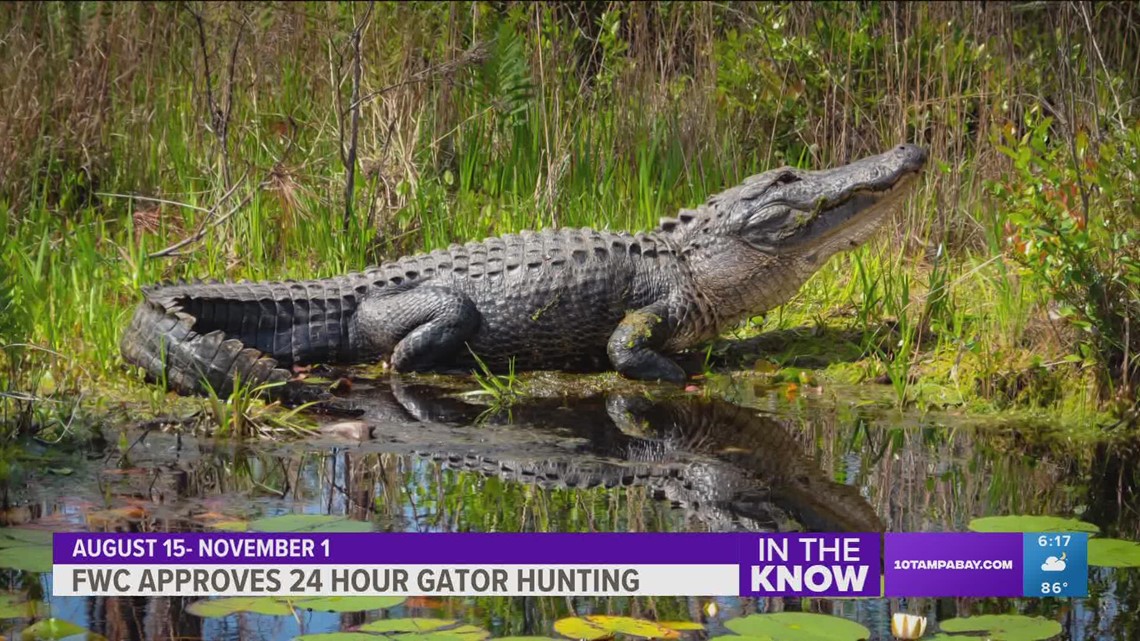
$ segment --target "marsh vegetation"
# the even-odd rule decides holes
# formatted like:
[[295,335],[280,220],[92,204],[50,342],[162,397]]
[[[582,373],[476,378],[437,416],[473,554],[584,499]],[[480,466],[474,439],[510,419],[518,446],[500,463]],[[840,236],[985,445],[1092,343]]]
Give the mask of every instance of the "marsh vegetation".
[[[837,165],[904,140],[929,146],[933,160],[919,193],[873,245],[830,262],[790,304],[739,329],[739,338],[785,329],[835,338],[824,350],[847,358],[806,360],[822,380],[889,382],[899,406],[985,410],[1030,409],[1110,423],[1134,419],[1137,342],[1136,154],[1137,16],[1133,4],[914,5],[482,4],[46,4],[9,4],[2,13],[0,208],[5,233],[0,288],[4,423],[17,432],[67,429],[75,415],[105,402],[154,394],[125,376],[116,344],[141,285],[170,279],[311,277],[342,273],[406,253],[525,228],[584,225],[638,230],[750,174],[781,164],[815,167]],[[724,348],[736,358],[710,362],[722,369],[779,370],[801,354]]]

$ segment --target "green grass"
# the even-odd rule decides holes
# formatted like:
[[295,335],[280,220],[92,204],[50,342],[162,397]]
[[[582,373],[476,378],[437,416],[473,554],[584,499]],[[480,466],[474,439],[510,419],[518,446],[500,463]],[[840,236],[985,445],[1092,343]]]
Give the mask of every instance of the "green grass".
[[[335,103],[348,104],[348,38],[354,18],[352,5],[194,5],[205,17],[216,101],[226,97],[230,54],[240,28],[226,155],[233,186],[223,181],[223,156],[205,113],[204,77],[195,23],[180,5],[19,4],[0,18],[7,40],[0,44],[1,108],[11,115],[11,148],[0,158],[1,308],[0,392],[29,392],[45,398],[137,400],[160,412],[162,397],[124,369],[117,346],[142,285],[177,278],[271,279],[320,277],[354,270],[400,254],[527,228],[556,225],[643,229],[760,170],[785,162],[821,168],[915,138],[932,149],[931,169],[905,210],[872,245],[825,265],[790,304],[744,326],[737,335],[820,324],[860,332],[859,358],[822,369],[847,378],[854,367],[865,381],[885,375],[900,406],[921,405],[932,394],[978,410],[1030,403],[992,381],[1042,362],[1067,382],[1055,398],[1033,397],[1031,404],[1062,413],[1096,410],[1087,371],[1066,359],[1072,344],[1048,320],[1049,295],[1024,284],[1025,272],[1005,254],[1004,217],[984,195],[982,180],[1005,171],[987,128],[1017,123],[1032,96],[1056,91],[1053,76],[1039,72],[1068,64],[1033,16],[1011,19],[999,7],[974,20],[947,6],[919,4],[900,18],[881,5],[761,5],[733,11],[710,5],[505,6],[377,5],[364,39],[363,95],[385,90],[362,105],[355,216],[343,225],[343,181]],[[1110,70],[1085,71],[1075,91],[1099,95],[1109,83],[1122,92],[1133,63],[1129,48],[1100,39]],[[200,229],[206,234],[175,257],[147,258]],[[1107,8],[1094,15],[1096,29],[1106,29],[1118,19]],[[1045,58],[1022,55],[1002,45],[1011,38]],[[631,34],[649,26],[657,39],[640,43]],[[475,41],[485,44],[481,57],[464,58]],[[907,23],[906,39],[897,41],[896,19]],[[212,220],[249,199],[221,225]],[[4,396],[5,419],[19,405]]]
[[509,409],[523,397],[516,374],[514,358],[510,360],[507,374],[497,374],[492,371],[481,358],[472,352],[479,370],[472,373],[479,389],[466,393],[470,396],[480,396],[489,399],[488,408],[482,416],[489,416],[511,411]]
[[288,410],[276,411],[276,404],[266,406],[260,402],[263,394],[281,383],[252,386],[236,380],[233,393],[228,397],[220,397],[212,388],[207,391],[205,421],[211,432],[218,436],[239,439],[279,437],[283,435],[302,435],[311,433],[316,429],[302,413],[314,403],[299,405]]

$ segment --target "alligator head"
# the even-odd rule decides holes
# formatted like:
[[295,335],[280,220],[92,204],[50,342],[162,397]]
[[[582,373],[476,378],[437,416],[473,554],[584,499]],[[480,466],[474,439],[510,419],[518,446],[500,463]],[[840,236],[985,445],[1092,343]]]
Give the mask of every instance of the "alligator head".
[[724,321],[736,321],[742,316],[759,313],[787,301],[828,258],[840,251],[855,248],[867,240],[905,198],[928,159],[926,150],[906,143],[887,152],[832,169],[813,171],[784,167],[750,177],[743,184],[713,196],[698,209],[682,211],[677,219],[662,220],[662,231],[671,234],[692,265],[698,290],[705,293]]

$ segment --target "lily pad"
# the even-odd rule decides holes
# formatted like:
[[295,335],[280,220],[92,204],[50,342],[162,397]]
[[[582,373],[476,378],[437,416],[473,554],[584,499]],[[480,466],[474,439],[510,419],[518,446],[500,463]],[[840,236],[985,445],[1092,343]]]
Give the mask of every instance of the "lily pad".
[[1058,622],[1038,617],[1032,617],[1021,615],[983,615],[979,616],[949,619],[940,623],[941,631],[954,633],[961,632],[982,632],[992,641],[1045,641],[1061,634],[1063,628]]
[[295,608],[314,611],[331,612],[359,612],[393,608],[404,603],[407,597],[395,596],[362,596],[358,597],[325,597],[293,599],[292,603]]
[[426,618],[407,618],[397,619],[378,620],[361,626],[355,631],[377,633],[372,637],[373,641],[391,640],[408,641],[482,641],[491,636],[487,630],[474,625],[462,624],[454,620]]
[[51,547],[29,546],[21,548],[7,548],[0,551],[0,568],[5,568],[36,573],[47,573],[52,571],[53,560]]
[[41,573],[51,572],[53,563],[52,546],[52,532],[44,530],[38,530],[18,528],[0,528],[0,568],[6,568],[30,572]]
[[188,611],[200,617],[218,618],[244,612],[273,616],[291,616],[295,610],[306,610],[330,612],[357,612],[391,608],[401,604],[405,597],[378,596],[372,597],[317,597],[307,598],[267,597],[231,597],[198,601],[187,606]]
[[428,632],[455,625],[458,621],[452,620],[429,618],[404,618],[402,619],[390,619],[380,620],[361,626],[358,630],[378,633],[382,634],[410,632]]
[[276,533],[299,532],[334,533],[353,532],[369,532],[373,530],[370,523],[348,519],[344,517],[329,515],[297,514],[288,514],[279,516],[261,519],[248,523],[248,530],[258,532],[272,532]]
[[28,545],[45,546],[51,546],[53,541],[53,532],[46,530],[19,528],[0,528],[0,548],[30,546]]
[[303,634],[300,636],[294,636],[293,641],[384,641],[385,637],[377,634],[369,634],[365,632],[319,632],[316,634]]
[[592,624],[583,618],[575,617],[557,620],[554,625],[555,631],[565,636],[583,641],[594,641],[600,639],[606,639],[613,636],[613,632]]
[[250,525],[247,521],[233,520],[231,521],[220,521],[209,525],[209,527],[216,530],[232,532],[244,532],[248,530]]
[[411,632],[417,633],[433,631],[455,625],[459,622],[455,620],[428,618],[404,618],[402,619],[390,619],[380,620],[360,626],[358,630],[383,634]]
[[599,615],[591,615],[582,617],[569,617],[555,621],[554,628],[558,633],[571,638],[592,640],[610,637],[617,633],[651,639],[674,639],[680,636],[676,630],[655,622],[630,617]]
[[424,633],[405,633],[393,635],[387,638],[403,641],[483,641],[491,636],[487,630],[474,625],[466,624],[458,627]]
[[1140,543],[1118,539],[1094,539],[1089,540],[1088,549],[1088,561],[1091,566],[1108,567],[1140,567]]
[[768,614],[759,614],[733,619],[725,622],[725,627],[738,634],[755,637],[769,637],[783,641],[861,641],[870,637],[870,632],[866,627],[844,618],[828,615],[799,612],[781,612]]
[[21,633],[21,640],[26,641],[56,641],[82,635],[85,641],[105,640],[103,636],[97,635],[82,627],[62,619],[49,618],[40,621],[24,629]]
[[971,531],[988,533],[1063,532],[1086,532],[1093,535],[1099,533],[1099,528],[1095,525],[1075,519],[1052,516],[1036,515],[1011,515],[1007,516],[994,516],[978,518],[971,521],[968,526]]
[[208,618],[220,618],[243,612],[275,616],[285,616],[293,614],[293,610],[285,600],[272,597],[226,597],[215,599],[209,599],[197,601],[187,606],[187,611],[197,616]]
[[36,616],[43,606],[42,601],[28,601],[24,599],[23,595],[11,594],[4,594],[0,596],[0,619],[6,619],[29,618]]

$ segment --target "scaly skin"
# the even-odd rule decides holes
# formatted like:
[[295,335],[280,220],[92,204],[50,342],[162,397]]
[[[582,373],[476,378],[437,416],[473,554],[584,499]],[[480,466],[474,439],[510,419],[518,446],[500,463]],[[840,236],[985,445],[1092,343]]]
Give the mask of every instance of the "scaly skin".
[[786,302],[831,254],[862,244],[899,203],[926,161],[926,151],[907,145],[836,169],[813,172],[784,168],[757,175],[648,232],[635,234],[581,229],[548,230],[508,235],[401,259],[358,273],[328,279],[292,282],[182,284],[148,289],[120,345],[125,359],[180,393],[231,392],[236,379],[253,384],[288,380],[288,366],[307,363],[348,364],[387,360],[394,371],[468,371],[476,365],[472,352],[495,370],[513,363],[518,370],[616,371],[635,379],[683,382],[687,373],[671,358],[710,340],[743,320]]

